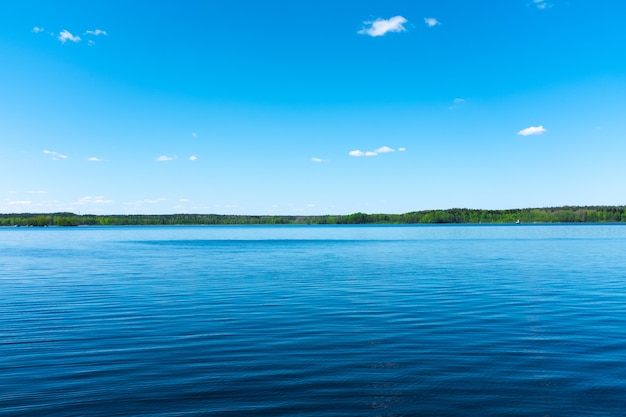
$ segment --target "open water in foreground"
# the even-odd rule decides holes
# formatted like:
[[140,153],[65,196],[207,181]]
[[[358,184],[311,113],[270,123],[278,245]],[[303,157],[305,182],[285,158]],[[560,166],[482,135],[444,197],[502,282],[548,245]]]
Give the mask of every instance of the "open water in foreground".
[[0,228],[0,416],[613,416],[626,416],[626,225],[522,225],[518,226],[218,227]]

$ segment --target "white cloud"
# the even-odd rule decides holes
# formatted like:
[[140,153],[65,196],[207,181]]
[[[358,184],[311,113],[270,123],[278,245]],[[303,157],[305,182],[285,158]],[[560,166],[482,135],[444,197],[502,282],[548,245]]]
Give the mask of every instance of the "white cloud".
[[[349,156],[357,157],[370,156],[376,156],[383,153],[392,153],[396,150],[387,146],[383,146],[373,151],[367,151],[363,152],[363,151],[357,149],[349,152]],[[402,152],[406,150],[406,148],[398,148],[398,151]]]
[[364,152],[359,150],[354,150],[349,152],[349,155],[355,157],[372,156],[374,156],[379,155],[376,152],[372,151],[368,151]]
[[32,202],[27,200],[18,200],[14,201],[8,201],[7,204],[10,205],[28,205],[32,204]]
[[[84,34],[84,35],[97,36],[103,35],[104,36],[108,36],[108,33],[105,31],[100,29],[96,29],[94,30],[87,30]],[[95,41],[91,39],[90,38],[87,42],[88,46],[92,46],[95,45]]]
[[139,200],[126,204],[133,205],[152,204],[157,204],[168,201],[166,198],[159,198],[157,199],[149,199]]
[[435,18],[424,18],[425,23],[428,27],[432,27],[442,24]]
[[66,159],[68,158],[67,155],[61,154],[55,151],[45,150],[44,149],[43,153],[52,156],[53,161],[54,160],[62,159]]
[[189,157],[189,160],[191,161],[195,161],[199,158],[197,156],[193,155]]
[[395,150],[394,149],[387,146],[383,146],[373,151],[376,153],[386,153],[395,152]]
[[102,162],[103,160],[103,159],[95,157],[91,157],[87,159],[88,161],[95,162]]
[[545,133],[547,130],[542,126],[533,126],[520,130],[517,134],[522,136],[537,135]]
[[86,196],[71,204],[79,205],[94,204],[110,204],[114,203],[114,201],[109,199],[105,199],[104,197],[100,196]]
[[44,28],[43,27],[39,27],[35,26],[34,28],[33,26],[32,32],[35,33],[39,33],[44,31]]
[[186,203],[190,202],[190,200],[185,198],[181,198],[180,200],[179,198],[179,202]]
[[356,33],[361,34],[368,35],[373,37],[382,36],[389,32],[402,32],[407,31],[403,25],[408,20],[401,16],[395,16],[389,19],[377,19],[373,21],[367,21],[363,23],[367,25]]
[[170,161],[174,159],[174,157],[166,156],[167,155],[163,155],[156,158],[156,161]]
[[546,8],[551,5],[545,0],[533,0],[533,4],[539,9],[546,9]]
[[87,30],[84,34],[88,35],[99,36],[101,35],[108,36],[108,33],[105,31],[100,29],[96,29],[92,31],[91,30]]
[[322,163],[327,161],[317,157],[312,157],[311,160],[312,162],[317,163]]
[[64,31],[61,31],[57,38],[62,43],[66,43],[68,40],[75,43],[80,41],[82,39],[78,36],[73,36],[70,32],[66,30],[62,30]]
[[453,110],[462,107],[465,103],[465,99],[461,98],[455,98],[452,105],[448,107],[449,110]]

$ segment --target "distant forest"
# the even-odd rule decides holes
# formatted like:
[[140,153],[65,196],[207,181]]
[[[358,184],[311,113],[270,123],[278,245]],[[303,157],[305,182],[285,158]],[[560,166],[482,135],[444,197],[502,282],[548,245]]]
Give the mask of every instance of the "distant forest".
[[29,214],[0,214],[0,226],[74,226],[95,225],[99,226],[118,225],[247,225],[314,224],[322,225],[339,224],[488,224],[523,223],[575,223],[626,222],[626,206],[566,206],[562,207],[497,210],[463,209],[429,210],[412,212],[401,214],[377,214],[355,213],[347,215],[291,216],[261,216],[239,215],[195,214],[149,215],[80,215],[72,213]]

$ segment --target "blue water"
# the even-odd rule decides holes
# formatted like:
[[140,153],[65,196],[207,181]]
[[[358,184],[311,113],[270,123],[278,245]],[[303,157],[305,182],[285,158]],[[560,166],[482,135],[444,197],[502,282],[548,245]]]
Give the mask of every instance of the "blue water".
[[626,225],[525,225],[517,226],[156,227],[0,228],[0,416],[566,416],[626,416]]

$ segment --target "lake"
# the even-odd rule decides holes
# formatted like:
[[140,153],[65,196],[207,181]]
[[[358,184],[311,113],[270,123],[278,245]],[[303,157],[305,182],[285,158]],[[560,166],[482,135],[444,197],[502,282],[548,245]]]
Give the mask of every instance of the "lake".
[[626,416],[626,225],[588,225],[286,226],[232,226],[25,228],[0,228],[0,416],[529,416]]

